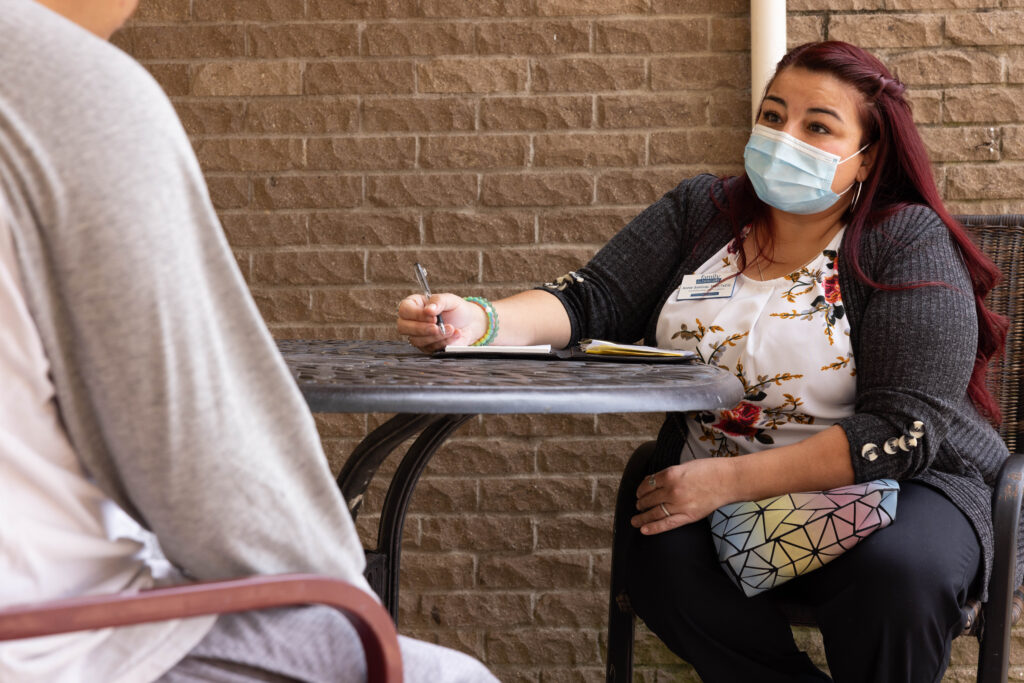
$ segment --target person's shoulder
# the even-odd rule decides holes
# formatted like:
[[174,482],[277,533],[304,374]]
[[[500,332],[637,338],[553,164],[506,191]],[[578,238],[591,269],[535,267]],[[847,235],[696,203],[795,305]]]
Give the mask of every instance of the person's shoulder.
[[869,250],[877,250],[882,252],[895,251],[900,252],[926,242],[944,241],[950,238],[949,228],[937,212],[927,205],[916,203],[906,203],[893,208],[884,213],[869,225],[863,236],[864,244]]
[[143,67],[122,50],[31,0],[11,0],[12,11],[0,16],[0,43],[6,47],[0,82],[0,128],[9,132],[0,142],[0,178],[12,184],[14,176],[30,179],[21,185],[41,206],[58,196],[61,202],[77,202],[74,211],[82,211],[81,203],[102,204],[94,199],[118,188],[122,196],[143,191],[163,182],[178,168],[199,174],[192,149],[175,111],[163,90]]
[[942,219],[936,211],[925,204],[913,203],[907,203],[893,208],[884,215],[879,223],[879,227],[883,228],[891,234],[900,234],[913,235],[923,232],[929,232],[948,229]]
[[701,213],[714,210],[716,203],[721,204],[724,198],[723,179],[711,174],[698,174],[698,175],[684,179],[662,197],[662,202],[668,202],[688,214]]
[[[911,274],[922,264],[947,264],[956,271],[963,267],[962,259],[956,257],[957,249],[954,237],[949,227],[935,210],[924,204],[909,203],[894,208],[863,232],[860,247],[860,265],[871,278],[883,280],[887,277],[896,281],[904,281],[896,275],[902,274],[908,280],[920,279],[920,275]],[[942,279],[946,277],[961,277],[951,271],[930,275],[925,279]]]
[[83,132],[96,117],[89,114],[98,110],[123,110],[127,115],[144,113],[151,117],[159,113],[162,108],[173,110],[159,85],[139,63],[120,49],[33,0],[11,0],[0,14],[0,39],[5,47],[5,75],[0,81],[0,99],[18,111],[32,111],[31,119],[42,120],[46,126],[57,126],[66,119]]
[[677,196],[686,199],[690,201],[701,200],[711,201],[711,192],[716,183],[720,183],[721,179],[711,174],[698,174],[698,175],[683,179],[668,194]]

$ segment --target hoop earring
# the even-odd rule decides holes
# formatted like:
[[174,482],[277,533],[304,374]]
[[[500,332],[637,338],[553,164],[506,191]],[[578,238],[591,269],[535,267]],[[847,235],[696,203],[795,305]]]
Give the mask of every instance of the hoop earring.
[[858,182],[854,197],[849,208],[850,214],[854,211],[857,205],[861,192],[863,182]]

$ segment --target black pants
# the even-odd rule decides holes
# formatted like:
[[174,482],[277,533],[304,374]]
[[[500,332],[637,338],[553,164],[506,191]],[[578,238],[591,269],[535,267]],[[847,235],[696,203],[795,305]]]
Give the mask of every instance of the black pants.
[[676,654],[693,665],[704,682],[740,683],[829,680],[794,643],[789,624],[774,602],[780,597],[814,606],[832,675],[837,682],[887,683],[939,681],[948,663],[951,641],[962,629],[960,610],[980,572],[980,545],[967,519],[946,497],[925,485],[903,482],[899,494],[896,520],[829,564],[757,596],[747,599],[719,566],[706,520],[657,535],[631,538],[627,583],[631,604],[642,619]]

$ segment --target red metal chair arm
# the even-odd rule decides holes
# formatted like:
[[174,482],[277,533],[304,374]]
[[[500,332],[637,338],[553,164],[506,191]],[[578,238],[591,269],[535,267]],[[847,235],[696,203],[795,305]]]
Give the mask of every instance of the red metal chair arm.
[[384,607],[363,591],[343,581],[315,575],[286,574],[190,584],[147,590],[138,593],[79,597],[26,605],[0,610],[0,641],[214,614],[237,612],[291,605],[322,604],[336,608],[348,618],[358,632],[367,660],[367,680],[371,683],[402,683],[402,664],[395,627]]

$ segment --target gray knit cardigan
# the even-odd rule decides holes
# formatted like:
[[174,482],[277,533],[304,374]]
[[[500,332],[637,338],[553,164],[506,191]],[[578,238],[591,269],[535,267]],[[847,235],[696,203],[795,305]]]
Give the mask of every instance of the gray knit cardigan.
[[[898,285],[916,282],[947,283],[951,286],[928,286],[887,291],[869,286],[855,277],[850,261],[854,246],[844,236],[838,259],[840,290],[851,329],[852,348],[857,368],[855,414],[837,422],[846,432],[857,483],[882,478],[919,481],[940,490],[968,517],[980,540],[984,561],[984,587],[988,582],[993,557],[992,492],[997,473],[1008,452],[996,431],[980,416],[966,395],[977,346],[977,317],[969,278],[957,248],[943,222],[928,207],[912,205],[863,233],[859,266],[875,282]],[[544,286],[564,303],[572,324],[572,344],[586,336],[628,342],[643,338],[654,344],[657,316],[667,298],[678,286],[683,275],[691,273],[732,239],[731,221],[717,207],[710,194],[721,191],[713,176],[702,175],[682,183],[630,222],[575,275]],[[676,459],[687,434],[679,415],[669,415],[659,437],[659,451],[670,450]]]

